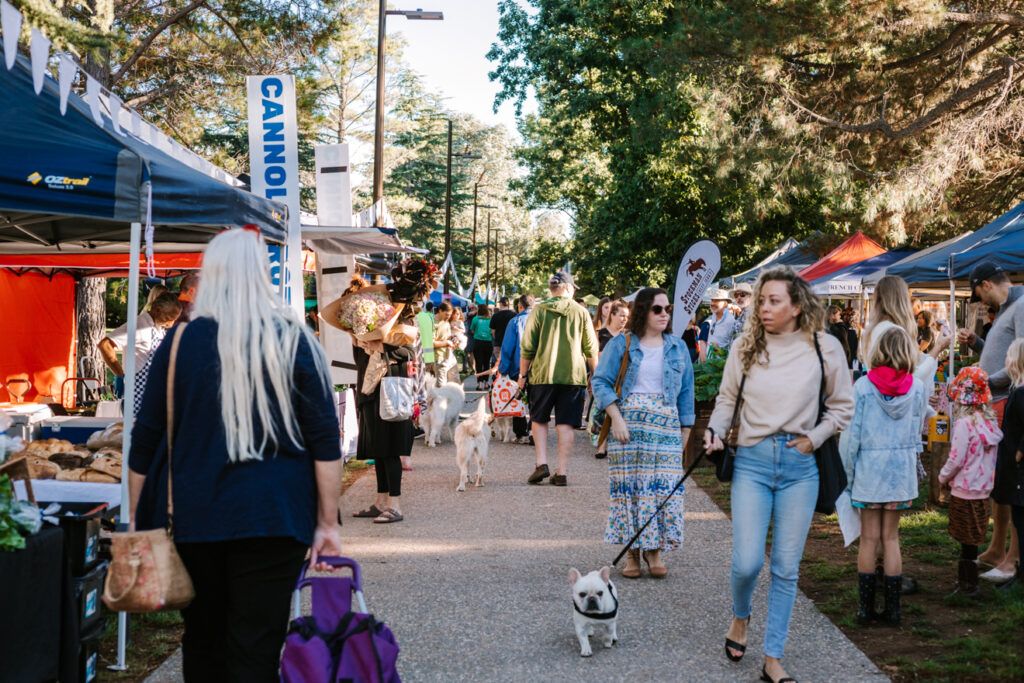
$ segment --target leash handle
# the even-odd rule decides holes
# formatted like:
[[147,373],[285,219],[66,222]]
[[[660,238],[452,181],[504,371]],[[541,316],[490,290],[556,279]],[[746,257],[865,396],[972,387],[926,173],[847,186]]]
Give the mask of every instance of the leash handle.
[[652,515],[627,543],[615,558],[611,564],[612,567],[616,566],[632,545],[655,518],[657,515],[683,484],[700,462],[707,454],[706,450],[702,450],[673,489],[658,506]]

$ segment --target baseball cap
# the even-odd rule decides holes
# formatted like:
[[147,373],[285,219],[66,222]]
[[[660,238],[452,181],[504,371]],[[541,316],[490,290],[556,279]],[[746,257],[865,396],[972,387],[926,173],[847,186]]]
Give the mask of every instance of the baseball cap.
[[974,303],[981,301],[980,297],[976,294],[975,289],[982,281],[989,280],[994,276],[1005,271],[1001,267],[989,261],[984,261],[975,266],[970,272],[969,278],[971,293],[970,302]]
[[571,274],[561,270],[554,273],[549,280],[549,287],[569,285],[575,289],[576,286]]

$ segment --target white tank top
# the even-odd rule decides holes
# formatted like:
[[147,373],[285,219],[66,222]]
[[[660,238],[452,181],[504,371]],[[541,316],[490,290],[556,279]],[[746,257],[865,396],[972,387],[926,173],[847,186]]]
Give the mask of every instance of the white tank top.
[[648,347],[641,344],[640,346],[643,356],[635,381],[631,389],[630,394],[664,394],[663,368],[664,345],[656,347]]

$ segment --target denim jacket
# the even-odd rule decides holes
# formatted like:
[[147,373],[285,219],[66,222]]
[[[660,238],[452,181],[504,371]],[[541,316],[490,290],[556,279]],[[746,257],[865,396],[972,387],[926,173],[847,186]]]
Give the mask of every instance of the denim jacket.
[[[664,347],[663,374],[663,401],[665,405],[676,405],[681,426],[686,427],[692,426],[695,420],[694,401],[694,377],[688,350],[682,339],[663,333]],[[631,333],[625,332],[612,338],[604,348],[592,380],[593,391],[597,408],[602,410],[619,399],[614,388],[625,348],[627,334],[630,339],[629,362],[622,386],[622,396],[628,396],[635,382],[644,353],[637,337]]]
[[881,503],[910,501],[918,497],[918,479],[917,472],[918,454],[921,450],[921,438],[927,407],[927,392],[921,381],[915,377],[911,390],[906,394],[886,399],[865,375],[854,384],[855,411],[852,422],[841,440],[841,453],[848,479],[848,490],[853,501]]

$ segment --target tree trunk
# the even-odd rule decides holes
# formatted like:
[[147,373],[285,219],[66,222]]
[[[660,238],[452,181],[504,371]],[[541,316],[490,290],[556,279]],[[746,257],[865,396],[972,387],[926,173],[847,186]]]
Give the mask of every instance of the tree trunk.
[[[106,282],[104,278],[90,277],[79,279],[76,284],[76,297],[75,301],[77,325],[77,343],[76,356],[78,360],[74,372],[76,376],[96,377],[103,381],[105,377],[105,367],[97,348],[98,342],[104,337],[106,325],[105,314],[105,298]],[[84,400],[84,385],[79,385],[77,393],[78,400]]]

